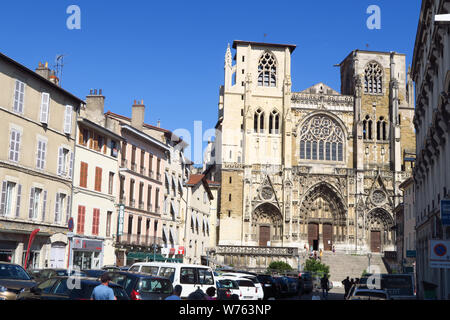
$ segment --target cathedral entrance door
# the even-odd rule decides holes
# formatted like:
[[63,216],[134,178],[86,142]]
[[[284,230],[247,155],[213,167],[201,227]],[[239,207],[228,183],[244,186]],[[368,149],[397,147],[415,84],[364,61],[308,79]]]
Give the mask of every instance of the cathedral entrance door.
[[374,252],[381,252],[381,232],[379,231],[371,231],[371,251]]
[[270,226],[260,226],[259,235],[259,246],[263,247],[267,247],[267,244],[270,240]]
[[313,250],[318,250],[319,238],[319,225],[314,223],[310,223],[308,226],[308,236],[309,246],[313,248]]
[[332,249],[332,236],[333,228],[331,224],[323,224],[322,229],[323,227],[323,246],[325,251],[331,251]]

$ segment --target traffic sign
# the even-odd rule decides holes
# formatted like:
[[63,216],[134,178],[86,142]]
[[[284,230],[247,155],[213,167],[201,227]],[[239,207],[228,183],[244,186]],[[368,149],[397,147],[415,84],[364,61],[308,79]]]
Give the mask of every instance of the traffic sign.
[[442,225],[445,226],[450,226],[450,200],[446,199],[447,200],[441,200],[441,204],[440,208]]
[[74,221],[72,217],[71,217],[68,222],[68,228],[70,232],[72,232],[74,228]]
[[450,269],[450,254],[449,250],[450,246],[450,241],[436,240],[430,240],[430,268],[441,268]]

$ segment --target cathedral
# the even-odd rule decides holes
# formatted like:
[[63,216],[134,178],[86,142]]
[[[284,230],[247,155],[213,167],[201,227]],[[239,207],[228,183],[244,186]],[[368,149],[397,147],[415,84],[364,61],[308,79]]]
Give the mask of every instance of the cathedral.
[[[381,253],[395,250],[395,227],[393,211],[400,201],[401,193],[399,185],[410,176],[415,159],[414,104],[413,82],[406,67],[405,55],[401,53],[354,50],[340,63],[341,87],[339,92],[321,82],[300,92],[293,92],[291,80],[291,60],[296,45],[234,41],[232,47],[228,46],[225,56],[224,85],[220,87],[216,136],[214,147],[214,176],[221,184],[218,211],[219,223],[216,256],[219,261],[235,265],[258,266],[271,262],[259,256],[288,256],[292,250],[279,251],[283,249],[305,250],[303,248],[351,253]],[[237,263],[228,256],[234,252],[242,257]]]

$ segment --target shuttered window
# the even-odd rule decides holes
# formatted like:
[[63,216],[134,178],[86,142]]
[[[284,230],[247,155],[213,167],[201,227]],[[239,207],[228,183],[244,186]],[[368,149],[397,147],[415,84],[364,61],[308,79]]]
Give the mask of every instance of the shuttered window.
[[42,214],[42,221],[45,221],[46,215],[47,198],[47,191],[44,191],[43,193],[43,197]]
[[72,130],[72,117],[73,107],[69,105],[67,105],[65,109],[64,124],[64,133],[69,134],[71,134]]
[[92,233],[93,235],[97,235],[99,234],[99,230],[100,214],[100,209],[94,209],[93,212],[93,218],[92,229]]
[[40,120],[41,124],[42,123],[48,124],[49,108],[50,101],[50,97],[48,93],[42,93],[41,98]]
[[42,140],[38,140],[37,147],[37,161],[36,166],[37,168],[42,170],[45,169],[46,154],[47,148],[47,142]]
[[20,211],[21,199],[22,185],[20,184],[19,183],[17,191],[16,206],[16,217],[20,217]]
[[88,164],[83,162],[81,162],[80,173],[80,187],[87,188],[87,184],[88,168]]
[[77,227],[77,233],[80,234],[84,234],[85,216],[85,209],[87,209],[83,206],[78,206],[78,210]]
[[98,167],[96,167],[95,178],[95,189],[96,191],[101,192],[102,178],[102,169]]
[[25,90],[25,84],[22,82],[18,80],[17,79],[15,84],[14,103],[14,111],[19,113],[23,113],[24,98]]
[[19,154],[21,139],[21,133],[17,130],[13,129],[11,130],[10,139],[9,158],[10,161],[18,162],[19,160]]

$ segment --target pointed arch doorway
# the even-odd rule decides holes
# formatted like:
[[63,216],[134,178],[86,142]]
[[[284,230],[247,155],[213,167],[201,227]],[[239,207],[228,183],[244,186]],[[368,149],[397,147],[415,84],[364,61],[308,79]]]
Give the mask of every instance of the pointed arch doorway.
[[282,217],[280,210],[276,206],[271,203],[265,203],[260,205],[254,210],[252,219],[253,221],[253,226],[256,230],[256,234],[258,241],[259,247],[265,247],[270,246],[273,241],[281,241],[283,228]]

